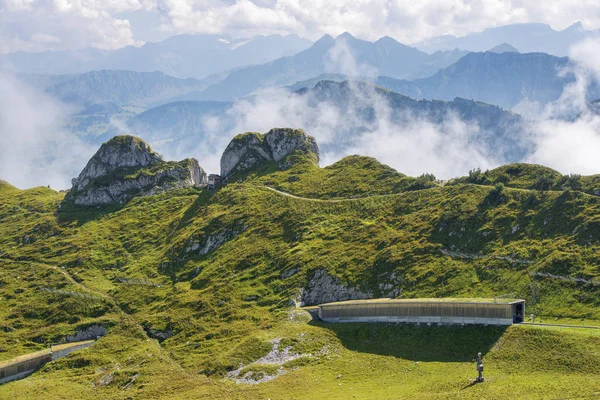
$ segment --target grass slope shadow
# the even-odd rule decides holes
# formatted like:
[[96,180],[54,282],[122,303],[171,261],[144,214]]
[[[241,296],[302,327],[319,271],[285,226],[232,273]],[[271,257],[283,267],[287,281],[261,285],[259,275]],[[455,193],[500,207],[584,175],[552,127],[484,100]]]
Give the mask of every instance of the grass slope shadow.
[[331,331],[336,335],[344,347],[349,350],[387,356],[391,356],[408,360],[427,362],[470,362],[475,360],[478,352],[485,356],[504,334],[508,327],[502,326],[480,326],[472,325],[468,326],[446,325],[440,326],[434,325],[430,326],[424,325],[376,323],[327,323],[312,320],[311,324]]

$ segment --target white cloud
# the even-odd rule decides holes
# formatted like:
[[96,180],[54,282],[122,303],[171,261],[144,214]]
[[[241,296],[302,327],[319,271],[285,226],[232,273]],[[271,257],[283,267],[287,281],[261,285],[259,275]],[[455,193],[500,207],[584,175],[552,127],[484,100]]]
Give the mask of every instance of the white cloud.
[[0,74],[0,144],[0,178],[20,188],[28,188],[33,186],[48,185],[56,189],[65,189],[70,187],[70,179],[78,174],[95,150],[89,146],[82,143],[78,137],[61,130],[66,112],[63,106],[31,87],[12,76]]
[[103,49],[112,49],[141,43],[135,40],[128,20],[119,18],[115,15],[121,12],[143,9],[150,9],[153,4],[146,4],[141,0],[16,0],[0,0],[0,53],[16,51],[34,51],[76,49],[92,46]]
[[[586,29],[600,29],[600,15],[597,2],[588,0],[547,0],[543,2],[524,0],[387,0],[337,0],[333,1],[315,0],[0,0],[0,52],[20,50],[71,49],[92,46],[103,48],[114,48],[140,43],[128,20],[117,15],[124,12],[141,11],[148,12],[148,20],[159,29],[175,34],[188,33],[228,34],[234,37],[247,37],[259,34],[282,34],[295,33],[314,40],[326,33],[337,35],[347,31],[358,37],[373,40],[383,36],[391,36],[404,43],[415,43],[428,37],[445,34],[462,35],[490,27],[519,22],[542,22],[550,24],[556,29],[563,29],[580,19]],[[59,38],[61,42],[41,43],[30,39],[35,32]],[[156,14],[161,15],[160,22],[155,22]]]
[[528,161],[552,167],[564,174],[575,173],[585,175],[592,175],[600,173],[600,159],[597,154],[600,147],[600,116],[587,116],[574,122],[551,120],[542,121],[537,125],[535,133],[536,149]]
[[178,32],[225,32],[238,36],[271,33],[296,33],[314,39],[326,33],[336,35],[348,31],[359,37],[373,40],[386,35],[394,37],[405,43],[412,43],[431,36],[450,33],[460,35],[494,26],[520,22],[545,22],[560,30],[579,20],[589,29],[600,27],[600,19],[597,2],[582,0],[565,1],[561,0],[549,0],[542,2],[515,0],[500,1],[496,0],[392,0],[383,2],[378,0],[338,0],[334,1],[296,0],[251,1],[247,0],[159,0],[159,8],[168,21],[163,27]]
[[58,37],[42,33],[36,33],[31,36],[31,40],[36,43],[60,43],[61,40]]
[[[576,78],[575,82],[565,88],[561,97],[538,114],[539,119],[532,130],[532,136],[536,144],[536,148],[529,161],[553,167],[563,173],[594,174],[600,173],[600,158],[597,153],[600,148],[600,115],[587,110],[587,104],[594,99],[589,97],[589,90],[593,80],[600,81],[600,39],[588,39],[572,47],[570,51],[571,64],[568,71],[574,74]],[[566,116],[576,120],[566,121],[559,119]]]

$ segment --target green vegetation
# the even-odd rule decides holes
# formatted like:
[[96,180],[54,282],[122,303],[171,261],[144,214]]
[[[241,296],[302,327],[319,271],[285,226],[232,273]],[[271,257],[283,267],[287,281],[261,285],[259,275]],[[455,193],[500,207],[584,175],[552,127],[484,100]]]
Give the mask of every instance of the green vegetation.
[[389,194],[428,188],[436,186],[435,179],[432,175],[424,175],[418,178],[407,177],[386,165],[379,163],[375,158],[360,156],[349,156],[326,168],[318,168],[312,163],[295,162],[290,169],[275,174],[271,173],[259,180],[262,184],[296,195],[305,197],[326,199],[345,198],[355,198],[383,194]]
[[154,152],[151,148],[145,141],[138,137],[130,135],[119,135],[113,137],[102,145],[109,147],[125,147],[133,144],[142,150],[146,149],[152,153]]
[[[65,195],[46,188],[22,190],[0,183],[0,348],[0,361],[44,347],[91,324],[107,326],[109,333],[90,348],[50,364],[27,379],[0,386],[0,397],[23,398],[294,398],[547,398],[596,395],[599,391],[600,331],[517,326],[506,329],[494,327],[423,327],[376,324],[328,324],[311,321],[305,311],[291,310],[293,301],[317,269],[324,269],[345,284],[382,296],[382,285],[395,275],[401,298],[471,297],[486,298],[508,294],[528,300],[527,310],[549,321],[592,324],[600,320],[600,289],[596,285],[530,277],[534,271],[599,280],[598,253],[600,246],[600,198],[575,190],[536,190],[534,172],[486,174],[490,182],[473,182],[466,177],[440,187],[432,176],[409,178],[370,158],[353,156],[321,170],[297,153],[290,168],[282,171],[270,163],[215,192],[189,189],[136,198],[119,207],[81,208],[63,202]],[[281,339],[280,346],[307,356],[275,366],[251,364],[269,352],[272,339]],[[253,385],[236,384],[224,376],[240,366],[259,377],[283,368],[284,374],[269,382]],[[471,386],[469,379],[475,377],[474,356],[483,351],[488,382]],[[100,298],[92,301],[45,292],[40,287],[90,293]],[[162,286],[123,285],[118,278],[142,278]],[[300,197],[292,197],[266,189],[265,185]],[[531,306],[534,284],[537,302]]]
[[484,185],[492,185],[501,183],[509,187],[524,189],[543,191],[554,190],[572,190],[581,191],[589,194],[600,195],[600,175],[585,176],[575,175],[563,175],[552,169],[540,165],[520,163],[513,163],[483,172],[479,169],[472,170],[467,177],[453,179],[449,184],[459,184],[470,183]]

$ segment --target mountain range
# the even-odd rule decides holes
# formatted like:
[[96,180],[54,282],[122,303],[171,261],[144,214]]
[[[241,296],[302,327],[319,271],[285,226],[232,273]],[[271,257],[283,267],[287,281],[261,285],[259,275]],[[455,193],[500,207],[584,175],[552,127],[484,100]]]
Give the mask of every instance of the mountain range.
[[[451,100],[457,97],[472,99],[500,106],[506,109],[511,109],[523,101],[537,102],[543,105],[556,101],[561,95],[566,86],[575,82],[575,76],[570,71],[570,60],[566,57],[556,57],[543,53],[528,53],[522,54],[507,45],[485,52],[474,52],[466,54],[455,63],[426,78],[411,80],[402,80],[386,76],[370,77],[361,77],[361,79],[396,92],[418,99],[443,100]],[[305,87],[312,87],[321,80],[343,81],[348,77],[341,74],[325,74],[297,82],[288,87],[294,91]],[[592,101],[600,96],[597,83],[593,83],[588,90],[589,101]]]
[[194,79],[179,79],[160,72],[139,72],[116,70],[100,70],[73,76],[44,89],[47,93],[63,102],[86,106],[96,103],[112,102],[120,106],[128,105],[145,106],[162,103],[167,99],[195,90],[204,88],[208,83]]
[[404,45],[389,37],[385,37],[373,42],[357,39],[347,32],[335,38],[325,35],[306,50],[293,56],[281,58],[265,64],[247,67],[234,71],[221,81],[210,86],[202,91],[188,95],[180,100],[210,100],[227,101],[242,97],[262,88],[285,86],[326,73],[340,73],[350,77],[383,75],[400,78],[416,77],[434,73],[439,69],[452,64],[467,53],[459,50],[447,52],[440,52],[429,55],[415,48]]
[[473,33],[460,37],[452,35],[446,35],[429,38],[414,45],[418,48],[427,52],[450,50],[457,48],[470,51],[481,52],[502,44],[507,43],[516,47],[522,52],[543,52],[560,57],[569,55],[569,47],[587,38],[600,36],[600,30],[586,30],[579,21],[565,29],[559,31],[555,30],[549,25],[541,23],[528,23],[514,24],[485,29],[481,32]]
[[313,42],[293,35],[256,36],[249,39],[234,39],[225,35],[177,35],[160,42],[151,42],[139,47],[129,46],[115,50],[103,50],[92,48],[76,51],[51,51],[36,53],[20,52],[0,55],[0,69],[23,73],[40,74],[75,74],[104,69],[120,69],[141,72],[150,72],[159,71],[176,77],[201,79],[208,76],[252,64],[261,64],[281,57],[295,54],[309,47]]
[[[358,79],[368,81],[402,94],[421,99],[451,100],[457,96],[481,101],[511,109],[524,100],[546,104],[559,98],[565,86],[575,81],[574,74],[568,73],[569,59],[565,57],[560,58],[541,53],[517,53],[506,47],[500,48],[501,52],[467,53],[445,53],[444,63],[450,62],[451,58],[458,57],[457,61],[426,78],[410,80],[394,78],[392,73],[409,64],[404,57],[413,57],[414,64],[424,68],[419,62],[439,62],[430,60],[441,55],[424,56],[411,48],[388,46],[397,49],[383,56],[381,41],[373,43],[340,38],[333,40],[323,39],[307,50],[295,56],[283,58],[269,63],[240,69],[229,74],[216,75],[202,80],[176,78],[160,72],[139,72],[119,70],[104,70],[72,75],[20,75],[20,77],[62,101],[86,107],[92,104],[110,102],[122,106],[131,105],[148,108],[176,101],[230,101],[247,96],[257,91],[272,87],[276,88],[288,85],[293,90],[313,86],[321,80],[337,80]],[[333,72],[324,73],[328,68],[331,51],[341,45],[353,58],[354,65],[362,65],[351,75],[339,65]],[[358,72],[371,69],[391,74],[365,76]],[[599,92],[591,91],[591,99],[596,99]],[[404,50],[409,55],[401,55]]]
[[447,100],[460,97],[478,100],[510,109],[525,100],[546,104],[558,99],[562,93],[565,86],[575,81],[575,76],[568,72],[569,61],[567,57],[556,57],[543,53],[486,52],[482,53],[469,53],[454,64],[439,71],[431,77],[412,81],[400,80],[388,77],[378,77],[376,83],[391,90],[416,98]]
[[[458,49],[430,54],[402,44],[387,36],[374,42],[360,40],[345,32],[336,38],[326,35],[304,51],[261,64],[240,67],[236,70],[217,73],[203,79],[182,79],[159,72],[140,72],[129,70],[104,70],[62,75],[20,74],[22,78],[61,100],[85,107],[97,103],[113,102],[119,106],[134,105],[145,109],[175,101],[230,101],[247,96],[259,90],[289,86],[294,90],[313,85],[322,80],[336,80],[357,79],[369,81],[399,93],[416,98],[450,100],[459,97],[477,100],[511,109],[523,101],[546,104],[559,98],[565,86],[574,81],[574,75],[567,72],[571,62],[565,57],[557,57],[543,53],[521,53],[512,45],[504,42],[484,52],[470,52]],[[226,48],[230,51],[240,51],[258,40],[225,44],[212,36],[203,42],[205,47],[210,50]],[[175,50],[186,48],[186,37],[177,36],[166,41],[172,41]],[[590,100],[597,98],[599,93],[591,92]],[[287,36],[279,40],[291,40]]]

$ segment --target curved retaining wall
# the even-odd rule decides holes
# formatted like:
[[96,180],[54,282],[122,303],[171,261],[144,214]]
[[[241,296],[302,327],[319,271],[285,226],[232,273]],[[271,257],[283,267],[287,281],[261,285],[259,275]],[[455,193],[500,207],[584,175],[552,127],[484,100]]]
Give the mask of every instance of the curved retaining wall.
[[0,384],[26,377],[42,366],[46,363],[63,357],[75,351],[86,348],[92,345],[96,341],[90,340],[89,341],[79,342],[53,346],[49,349],[44,350],[15,358],[4,362],[0,362]]
[[470,324],[495,325],[511,325],[518,315],[522,316],[524,312],[524,300],[502,301],[487,301],[483,299],[421,299],[409,300],[377,299],[375,300],[360,300],[323,304],[319,306],[319,318],[326,322],[370,322],[403,323]]

